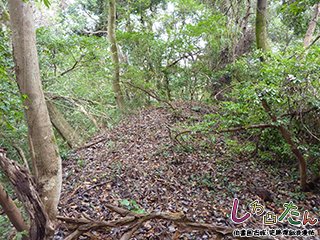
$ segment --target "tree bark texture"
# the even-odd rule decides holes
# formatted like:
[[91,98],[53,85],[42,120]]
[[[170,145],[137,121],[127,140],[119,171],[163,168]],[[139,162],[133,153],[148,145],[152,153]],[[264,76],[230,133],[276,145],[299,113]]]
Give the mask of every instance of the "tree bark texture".
[[19,0],[8,0],[10,16],[15,16],[10,19],[11,25],[14,61],[15,65],[16,79],[19,89],[21,95],[24,100],[26,118],[28,127],[28,131],[32,140],[36,158],[36,168],[38,172],[36,178],[37,188],[50,219],[55,219],[57,214],[57,207],[60,195],[62,178],[61,160],[52,128],[41,84],[36,43],[34,23],[32,7],[30,3]]
[[[11,222],[18,232],[20,232],[25,231],[23,230],[29,231],[29,227],[25,222],[23,217],[18,208],[13,201],[4,188],[1,182],[0,185],[0,204],[6,214]],[[22,235],[22,240],[28,240],[30,239],[27,235]]]
[[303,46],[304,47],[305,47],[309,46],[311,39],[311,38],[314,33],[318,19],[320,11],[320,3],[317,3],[316,5],[315,3],[313,15],[309,24],[309,26],[304,39]]
[[119,61],[119,55],[117,47],[116,39],[115,34],[115,29],[116,11],[116,7],[115,0],[108,0],[109,4],[108,28],[108,38],[111,45],[110,49],[111,53],[111,58],[113,66],[113,71],[112,78],[113,76],[112,84],[115,98],[119,109],[123,109],[124,107],[124,100],[120,85],[120,77],[119,70],[120,72]]
[[50,119],[53,125],[63,139],[66,141],[70,148],[74,149],[81,145],[83,142],[83,140],[72,127],[67,121],[62,114],[57,108],[51,101],[47,100],[46,102],[49,113]]
[[31,240],[48,240],[53,238],[54,231],[54,227],[51,220],[49,218],[44,206],[36,189],[33,181],[31,176],[25,168],[20,166],[17,162],[6,157],[6,151],[0,148],[0,165],[2,168],[9,181],[13,186],[19,198],[23,203],[30,219],[31,223],[29,234]]
[[267,41],[267,35],[266,18],[267,0],[257,0],[256,20],[255,33],[256,31],[256,38],[257,48],[265,51],[269,49],[269,47]]
[[251,0],[247,0],[246,12],[245,15],[242,20],[241,25],[242,33],[238,42],[237,51],[237,55],[242,55],[245,53],[245,49],[247,40],[247,28],[250,14],[251,4]]

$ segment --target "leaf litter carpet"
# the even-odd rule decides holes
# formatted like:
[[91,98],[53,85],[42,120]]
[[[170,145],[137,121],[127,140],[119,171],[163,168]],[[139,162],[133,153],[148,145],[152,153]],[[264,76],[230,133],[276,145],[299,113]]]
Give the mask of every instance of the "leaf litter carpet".
[[[178,110],[174,112],[166,107],[153,107],[142,110],[135,115],[125,119],[116,127],[93,138],[68,158],[63,160],[63,182],[62,193],[59,206],[59,215],[68,217],[81,218],[83,212],[94,219],[106,221],[120,219],[119,215],[106,208],[104,204],[111,204],[138,212],[156,213],[175,212],[183,211],[190,220],[195,221],[240,229],[244,228],[261,229],[271,228],[263,224],[262,216],[253,216],[241,224],[234,224],[230,218],[234,198],[239,199],[238,216],[242,216],[250,211],[248,205],[256,200],[278,216],[283,212],[283,203],[293,201],[302,210],[310,210],[311,217],[320,219],[319,214],[315,214],[320,205],[319,193],[307,193],[304,199],[295,201],[293,193],[298,185],[298,180],[292,180],[288,171],[283,169],[270,173],[272,167],[253,159],[248,159],[230,153],[226,145],[227,138],[216,134],[214,138],[205,137],[200,134],[185,134],[179,138],[179,143],[173,140],[175,135],[202,120],[205,114],[216,113],[215,109],[192,102],[178,102],[173,105]],[[176,226],[171,222],[160,220],[153,220],[143,224],[135,233],[131,239],[171,239],[176,230]],[[104,231],[92,231],[83,235],[78,239],[120,239],[126,228],[115,228]],[[198,231],[182,234],[179,239],[216,239],[212,233]],[[258,186],[272,193],[273,202],[267,201],[253,189]],[[56,233],[55,239],[62,239],[72,232],[62,223]],[[292,226],[285,222],[275,224],[272,228],[282,228],[301,229],[306,227],[298,226]],[[319,221],[315,226],[307,227],[319,230]],[[310,239],[320,239],[317,230],[316,235]],[[286,237],[282,239],[296,239]]]

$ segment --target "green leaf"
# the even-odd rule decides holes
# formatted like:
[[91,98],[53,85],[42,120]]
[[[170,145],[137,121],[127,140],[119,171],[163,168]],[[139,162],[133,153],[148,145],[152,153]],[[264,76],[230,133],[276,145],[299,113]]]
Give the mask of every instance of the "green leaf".
[[44,3],[47,8],[49,8],[51,4],[49,0],[43,0]]
[[130,207],[130,201],[129,201],[126,199],[118,202],[121,202],[119,203],[128,207],[129,205]]
[[27,99],[31,102],[30,98],[25,94],[24,93],[21,97],[21,101],[23,102]]

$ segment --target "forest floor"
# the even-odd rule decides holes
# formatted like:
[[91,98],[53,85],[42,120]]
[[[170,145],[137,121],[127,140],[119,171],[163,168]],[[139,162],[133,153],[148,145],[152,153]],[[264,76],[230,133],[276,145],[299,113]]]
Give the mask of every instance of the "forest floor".
[[[254,229],[315,229],[315,236],[308,239],[319,239],[319,221],[314,225],[291,225],[287,219],[270,226],[263,224],[263,215],[252,214],[248,220],[237,225],[230,218],[234,199],[238,199],[238,217],[244,216],[250,209],[249,204],[256,200],[268,211],[272,211],[278,218],[285,210],[283,204],[292,201],[298,208],[300,221],[305,210],[309,210],[309,218],[319,220],[320,192],[310,192],[302,193],[297,190],[299,175],[290,168],[297,168],[295,163],[282,164],[282,168],[275,167],[273,160],[261,162],[258,157],[241,156],[230,151],[226,143],[230,136],[219,134],[215,135],[215,139],[205,136],[200,133],[187,133],[178,138],[180,142],[173,140],[176,135],[198,122],[203,121],[205,114],[217,112],[214,108],[190,102],[173,103],[177,111],[173,111],[165,107],[153,107],[142,110],[136,115],[128,117],[116,127],[93,138],[68,158],[63,160],[63,184],[59,210],[61,216],[81,218],[83,213],[96,220],[112,221],[121,217],[108,209],[104,204],[111,204],[137,212],[157,213],[174,212],[183,212],[192,221],[211,224],[238,229],[249,228]],[[171,239],[177,229],[173,222],[162,220],[152,220],[144,223],[135,233],[131,239]],[[78,239],[120,239],[126,228],[122,227],[103,231],[92,231],[83,235]],[[216,239],[214,235],[208,232],[196,231],[182,234],[179,239]],[[55,239],[61,239],[72,232],[62,223]],[[303,239],[287,236],[282,239]]]

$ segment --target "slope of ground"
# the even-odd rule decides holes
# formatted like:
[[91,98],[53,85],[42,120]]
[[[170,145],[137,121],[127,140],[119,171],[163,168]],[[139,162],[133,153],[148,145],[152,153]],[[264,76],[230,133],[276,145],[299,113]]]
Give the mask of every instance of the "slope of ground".
[[[115,128],[97,136],[67,159],[63,161],[64,176],[63,183],[63,190],[59,207],[60,215],[79,218],[84,212],[93,219],[110,220],[119,217],[114,213],[109,211],[104,205],[106,203],[129,208],[130,210],[162,213],[183,211],[193,221],[215,224],[239,229],[246,228],[258,229],[279,228],[302,229],[306,228],[316,229],[314,239],[320,239],[318,235],[319,222],[313,226],[290,225],[287,220],[270,226],[263,225],[262,215],[254,215],[242,224],[236,224],[232,222],[230,216],[234,199],[239,199],[238,216],[243,216],[246,212],[250,212],[248,204],[256,200],[279,217],[284,211],[283,204],[292,201],[298,206],[301,218],[304,210],[309,210],[309,217],[319,219],[320,197],[315,193],[300,193],[295,190],[299,180],[292,180],[291,173],[285,169],[276,169],[252,159],[244,160],[228,151],[225,144],[225,138],[221,135],[216,135],[214,139],[206,139],[201,134],[185,135],[185,142],[180,138],[180,144],[173,140],[174,136],[182,130],[181,124],[190,125],[203,120],[204,115],[216,111],[198,103],[185,102],[173,104],[178,110],[174,112],[164,107],[153,107],[140,111],[137,115],[129,117]],[[161,220],[146,222],[135,234],[133,239],[171,239],[176,229],[172,223]],[[92,231],[79,239],[119,239],[125,229],[114,229],[104,232]],[[214,239],[214,236],[206,232],[192,232],[181,235],[180,239]],[[60,239],[70,233],[62,224],[55,239]],[[271,194],[272,202],[267,201]]]

